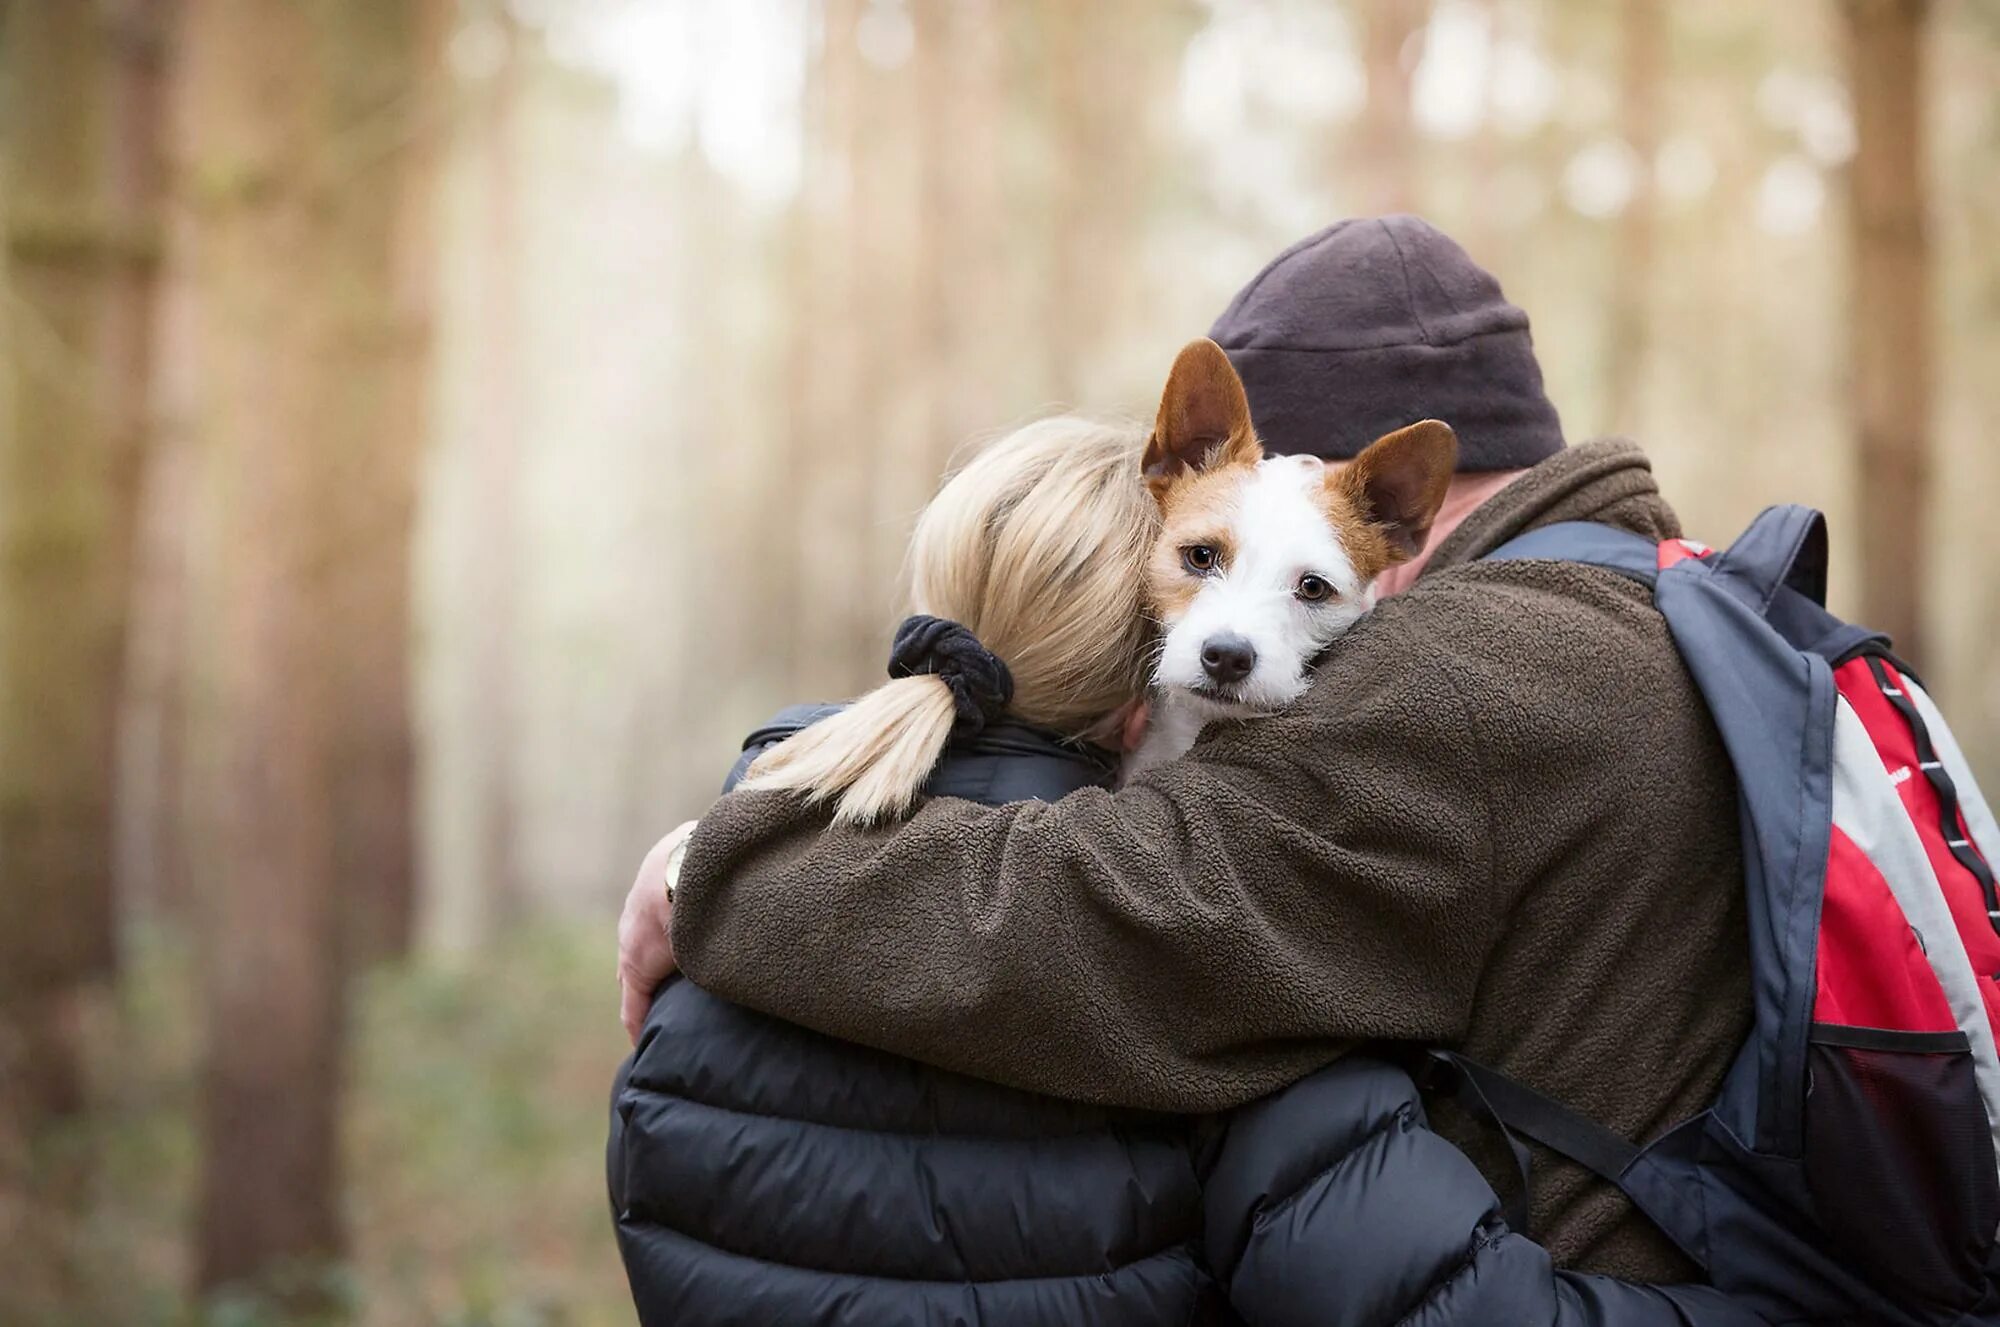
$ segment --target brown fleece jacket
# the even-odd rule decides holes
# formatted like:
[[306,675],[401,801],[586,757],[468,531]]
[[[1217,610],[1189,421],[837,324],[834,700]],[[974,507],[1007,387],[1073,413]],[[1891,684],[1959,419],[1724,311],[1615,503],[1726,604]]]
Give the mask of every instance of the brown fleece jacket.
[[[1546,562],[1475,563],[1516,533],[1557,520],[1594,519],[1661,539],[1680,533],[1637,448],[1609,441],[1570,449],[1542,463],[1476,510],[1442,546],[1417,584],[1364,617],[1323,659],[1309,693],[1286,713],[1210,726],[1192,752],[1116,793],[1088,788],[1056,802],[989,807],[937,798],[904,823],[870,832],[834,828],[787,793],[741,792],[719,800],[693,837],[678,888],[672,935],[683,969],[710,991],[821,1031],[1022,1088],[1100,1102],[1183,1111],[1229,1108],[1300,1078],[1361,1037],[1450,1044],[1638,1139],[1649,1139],[1709,1102],[1750,1023],[1750,995],[1734,778],[1715,729],[1644,587],[1606,571]],[[1538,1154],[1533,1229],[1562,1265],[1652,1281],[1687,1279],[1694,1271],[1613,1189],[1578,1167]],[[1479,1127],[1441,1110],[1440,1126],[1478,1159],[1503,1193],[1519,1186]]]

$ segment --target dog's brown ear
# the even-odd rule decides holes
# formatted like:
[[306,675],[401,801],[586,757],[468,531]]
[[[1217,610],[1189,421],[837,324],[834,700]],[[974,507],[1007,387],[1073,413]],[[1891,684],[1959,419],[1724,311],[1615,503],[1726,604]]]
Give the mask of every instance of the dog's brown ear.
[[1364,449],[1335,479],[1366,520],[1382,529],[1396,562],[1406,561],[1422,550],[1443,502],[1456,462],[1458,446],[1453,429],[1439,420],[1424,420],[1383,436]]
[[1262,458],[1241,379],[1220,347],[1211,339],[1190,341],[1178,354],[1167,381],[1155,425],[1142,459],[1143,474],[1156,491],[1184,472],[1240,461],[1254,462]]

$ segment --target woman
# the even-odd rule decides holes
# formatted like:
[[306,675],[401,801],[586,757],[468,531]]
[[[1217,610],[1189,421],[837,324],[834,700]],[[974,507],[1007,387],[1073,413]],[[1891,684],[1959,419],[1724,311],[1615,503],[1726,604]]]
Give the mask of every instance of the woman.
[[[615,1094],[608,1168],[618,1235],[642,1320],[649,1324],[1097,1324],[1486,1322],[1662,1323],[1746,1322],[1712,1291],[1661,1291],[1552,1272],[1545,1252],[1504,1225],[1495,1195],[1466,1157],[1429,1131],[1411,1079],[1385,1063],[1353,1055],[1224,1121],[1190,1120],[1058,1101],[967,1079],[776,1022],[674,981],[654,1001]],[[1067,418],[1041,420],[992,445],[949,481],[921,517],[910,551],[914,616],[891,645],[888,682],[850,706],[791,709],[751,737],[731,784],[788,790],[829,805],[836,820],[867,825],[911,813],[927,795],[1004,802],[1110,783],[1144,681],[1152,634],[1141,609],[1139,569],[1157,518],[1138,480],[1143,431]]]
[[[650,1324],[947,1322],[1175,1324],[1217,1320],[1218,1297],[1195,1257],[1202,1215],[1187,1121],[1037,1098],[848,1046],[723,1003],[680,981],[659,996],[617,1096],[610,1169],[619,1233],[642,1318]],[[839,820],[868,824],[907,813],[921,793],[991,800],[1049,797],[1114,777],[1121,724],[1143,687],[1150,634],[1139,608],[1137,566],[1153,535],[1153,507],[1138,483],[1139,434],[1064,416],[1031,424],[985,449],[947,484],[921,516],[908,557],[917,609],[890,650],[890,680],[848,707],[790,709],[750,737],[732,785],[786,788],[829,803]]]

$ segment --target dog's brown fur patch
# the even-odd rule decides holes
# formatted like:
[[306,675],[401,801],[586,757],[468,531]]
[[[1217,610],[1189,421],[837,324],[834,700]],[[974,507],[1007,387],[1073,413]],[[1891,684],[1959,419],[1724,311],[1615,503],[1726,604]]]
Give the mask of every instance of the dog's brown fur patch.
[[1322,483],[1320,503],[1331,526],[1336,530],[1359,579],[1366,585],[1388,567],[1406,559],[1399,555],[1381,528],[1371,522],[1344,480],[1344,472],[1329,471]]
[[1141,461],[1146,481],[1162,513],[1163,525],[1146,567],[1148,590],[1156,616],[1169,624],[1183,615],[1203,583],[1184,566],[1183,551],[1196,543],[1216,549],[1219,565],[1226,568],[1235,551],[1230,516],[1237,480],[1230,472],[1255,467],[1262,457],[1241,380],[1218,344],[1205,338],[1189,342],[1177,356],[1164,389],[1155,425]]
[[1262,457],[1242,382],[1218,344],[1205,338],[1188,343],[1177,356],[1164,389],[1156,423],[1142,458],[1142,469],[1156,498],[1162,499],[1175,484],[1219,466],[1255,462]]
[[1424,420],[1379,438],[1326,481],[1328,516],[1341,531],[1350,556],[1363,579],[1370,580],[1388,567],[1408,560],[1422,549],[1442,504],[1456,465],[1457,443],[1454,432],[1440,420]]
[[1164,623],[1176,622],[1185,612],[1204,582],[1185,567],[1184,550],[1196,544],[1215,548],[1219,566],[1226,569],[1236,553],[1231,515],[1241,471],[1254,468],[1256,461],[1237,460],[1218,467],[1184,471],[1155,491],[1162,513],[1162,529],[1147,564],[1147,589],[1156,613]]

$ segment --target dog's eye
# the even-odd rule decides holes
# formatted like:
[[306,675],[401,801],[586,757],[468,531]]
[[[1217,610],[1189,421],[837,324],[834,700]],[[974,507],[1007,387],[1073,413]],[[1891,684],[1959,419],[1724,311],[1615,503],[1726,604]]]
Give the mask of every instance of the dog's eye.
[[1183,549],[1183,563],[1189,571],[1197,575],[1206,575],[1216,569],[1218,562],[1218,555],[1213,547],[1205,545],[1194,545]]
[[1308,602],[1320,602],[1334,595],[1333,587],[1324,579],[1316,575],[1308,574],[1301,577],[1296,588],[1296,593],[1299,598]]

